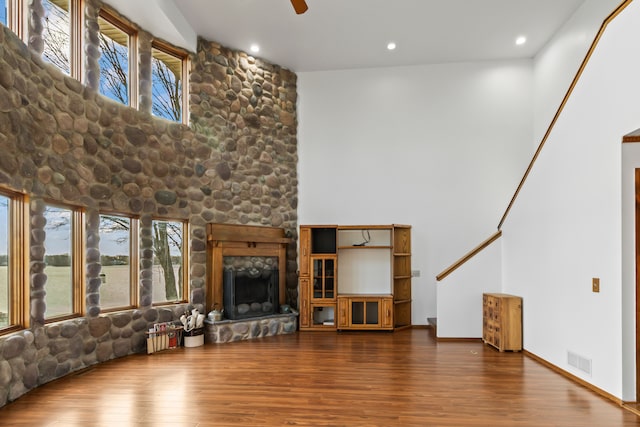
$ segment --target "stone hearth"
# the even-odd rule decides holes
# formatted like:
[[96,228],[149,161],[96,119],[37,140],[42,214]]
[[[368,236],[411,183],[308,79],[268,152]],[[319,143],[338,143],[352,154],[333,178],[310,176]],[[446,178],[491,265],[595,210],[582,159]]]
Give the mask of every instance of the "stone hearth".
[[205,343],[224,343],[278,335],[294,333],[297,329],[297,321],[298,313],[279,314],[238,320],[232,320],[212,321],[208,319],[205,320]]

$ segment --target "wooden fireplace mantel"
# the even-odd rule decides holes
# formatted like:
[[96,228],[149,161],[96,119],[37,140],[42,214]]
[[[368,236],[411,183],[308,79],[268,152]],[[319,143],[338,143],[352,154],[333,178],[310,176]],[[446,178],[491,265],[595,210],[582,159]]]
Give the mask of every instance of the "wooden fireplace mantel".
[[223,256],[255,256],[278,257],[279,281],[279,305],[285,304],[286,296],[285,290],[286,284],[286,250],[287,244],[291,243],[292,239],[285,237],[284,229],[273,227],[209,223],[207,227],[208,254],[207,259],[207,311],[223,308]]

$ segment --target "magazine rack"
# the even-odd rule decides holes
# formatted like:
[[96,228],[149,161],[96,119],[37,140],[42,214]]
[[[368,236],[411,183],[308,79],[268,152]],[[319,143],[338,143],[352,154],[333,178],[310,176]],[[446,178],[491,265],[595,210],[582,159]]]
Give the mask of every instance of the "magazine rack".
[[153,330],[144,333],[147,335],[147,354],[151,354],[159,351],[178,348],[180,345],[182,337],[183,327],[163,324],[156,324]]

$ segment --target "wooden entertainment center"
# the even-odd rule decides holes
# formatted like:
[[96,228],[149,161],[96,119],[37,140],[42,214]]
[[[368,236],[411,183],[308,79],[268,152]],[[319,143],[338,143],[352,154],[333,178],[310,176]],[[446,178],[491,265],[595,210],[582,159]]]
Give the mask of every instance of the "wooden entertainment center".
[[299,279],[300,301],[300,330],[391,330],[411,326],[411,225],[387,225],[300,225],[300,266]]

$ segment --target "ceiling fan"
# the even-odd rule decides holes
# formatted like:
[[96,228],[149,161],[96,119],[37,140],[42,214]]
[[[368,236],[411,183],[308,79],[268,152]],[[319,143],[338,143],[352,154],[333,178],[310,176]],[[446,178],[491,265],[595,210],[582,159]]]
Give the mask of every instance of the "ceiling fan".
[[297,14],[302,14],[307,11],[308,7],[305,0],[291,0],[294,9]]

